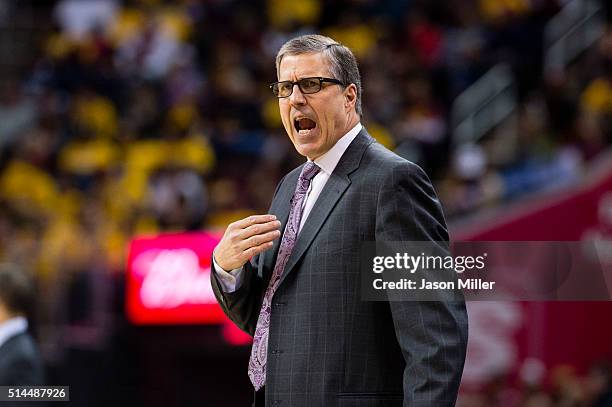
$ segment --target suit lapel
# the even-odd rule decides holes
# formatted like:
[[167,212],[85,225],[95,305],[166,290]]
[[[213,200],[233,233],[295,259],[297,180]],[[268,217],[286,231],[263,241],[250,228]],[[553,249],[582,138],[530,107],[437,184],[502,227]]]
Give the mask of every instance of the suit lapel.
[[[364,127],[346,150],[322,191],[310,213],[308,218],[299,234],[294,248],[290,256],[280,281],[279,286],[293,270],[308,248],[317,235],[322,226],[350,184],[349,174],[357,169],[366,147],[374,141],[369,135]],[[289,209],[290,205],[286,205],[286,210],[285,223],[288,217]],[[291,184],[294,190],[297,181],[297,176]],[[276,247],[274,253],[277,253],[279,247]]]

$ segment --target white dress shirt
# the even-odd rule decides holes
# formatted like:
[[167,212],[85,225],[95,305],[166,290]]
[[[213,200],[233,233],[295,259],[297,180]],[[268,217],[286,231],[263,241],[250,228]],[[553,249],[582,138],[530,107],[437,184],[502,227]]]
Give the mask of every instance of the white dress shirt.
[[[361,123],[358,123],[341,138],[336,143],[333,147],[314,161],[321,169],[311,181],[306,197],[303,203],[303,211],[298,232],[300,232],[315,204],[321,192],[347,148],[355,138],[362,128]],[[229,293],[233,292],[239,288],[242,282],[243,268],[226,271],[219,267],[213,257],[214,267],[216,271],[219,282],[223,291]]]
[[2,323],[0,323],[0,347],[7,341],[12,337],[27,331],[28,325],[27,319],[23,317],[15,317],[9,319]]

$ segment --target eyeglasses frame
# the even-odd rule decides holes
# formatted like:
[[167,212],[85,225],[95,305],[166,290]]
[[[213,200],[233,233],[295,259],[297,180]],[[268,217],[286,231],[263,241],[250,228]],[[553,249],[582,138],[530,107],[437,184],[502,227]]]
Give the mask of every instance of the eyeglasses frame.
[[[269,87],[273,92],[273,86],[282,83],[291,83],[291,93],[285,96],[279,96],[275,95],[277,98],[281,99],[289,97],[293,94],[293,90],[296,84],[300,90],[304,94],[314,94],[320,92],[323,88],[323,83],[328,82],[326,83],[331,83],[343,86],[344,87],[344,83],[339,80],[333,78],[317,77],[306,77],[300,79],[296,81],[279,81],[271,83]],[[320,82],[319,86],[319,90],[315,92],[304,92],[299,83],[300,81],[309,79],[316,79]]]

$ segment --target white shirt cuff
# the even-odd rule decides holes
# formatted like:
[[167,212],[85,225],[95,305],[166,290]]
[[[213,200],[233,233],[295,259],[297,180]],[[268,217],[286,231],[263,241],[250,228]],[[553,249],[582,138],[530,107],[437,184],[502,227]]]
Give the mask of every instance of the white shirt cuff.
[[218,265],[215,259],[213,253],[213,264],[216,275],[217,273],[218,280],[222,289],[226,293],[231,293],[237,290],[241,286],[242,282],[243,272],[243,267],[228,271],[225,270]]

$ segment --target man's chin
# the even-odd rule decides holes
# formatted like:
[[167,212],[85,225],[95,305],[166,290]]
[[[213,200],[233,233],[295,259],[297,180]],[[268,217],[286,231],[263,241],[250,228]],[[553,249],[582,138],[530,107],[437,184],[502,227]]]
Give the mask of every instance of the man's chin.
[[299,145],[301,146],[296,147],[297,152],[301,155],[309,159],[309,160],[313,160],[317,158],[321,155],[320,149],[315,147],[316,146],[303,145]]

